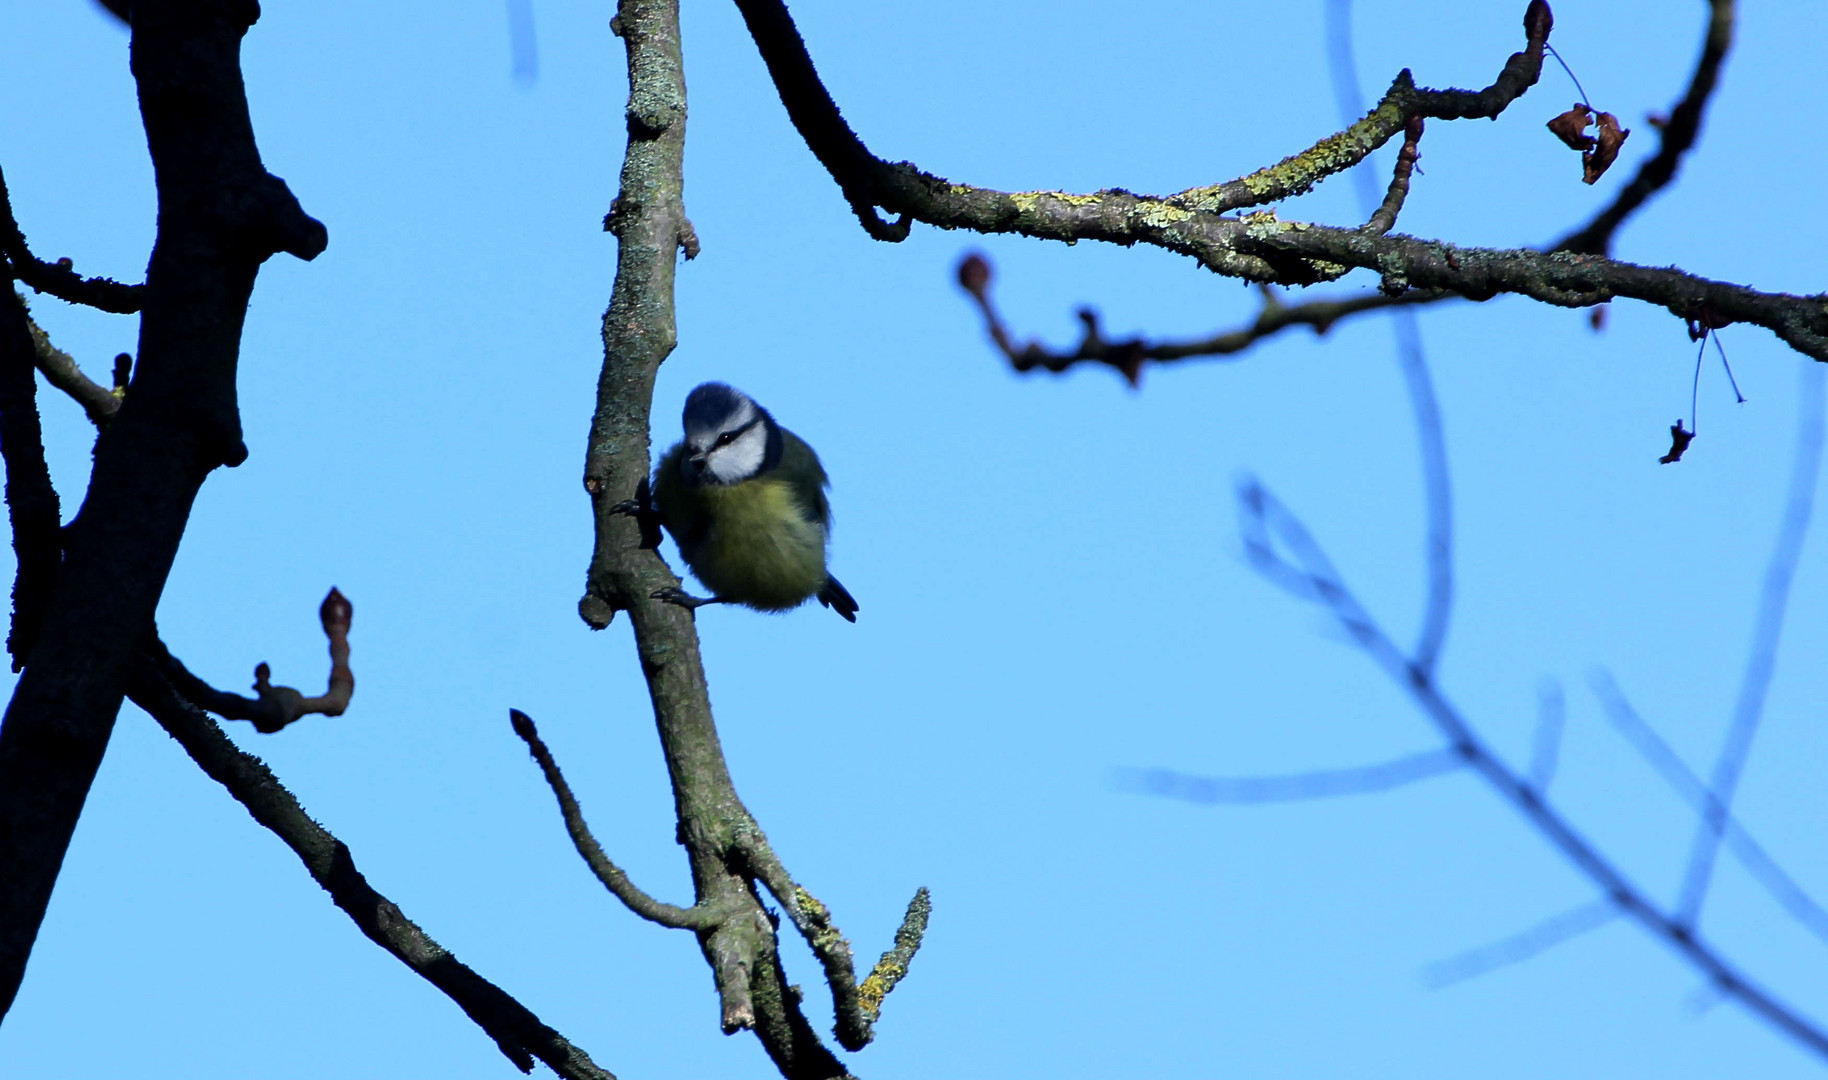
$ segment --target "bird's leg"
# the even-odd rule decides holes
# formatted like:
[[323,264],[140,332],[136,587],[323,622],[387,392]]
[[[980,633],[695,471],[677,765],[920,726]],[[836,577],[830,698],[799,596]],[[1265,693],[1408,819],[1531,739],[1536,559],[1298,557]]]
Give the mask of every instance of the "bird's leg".
[[621,501],[609,508],[609,513],[634,517],[640,530],[642,549],[657,549],[661,542],[661,519],[652,502],[649,478],[644,476],[638,484],[635,498]]
[[682,607],[694,611],[702,606],[730,602],[720,597],[701,598],[693,596],[678,587],[667,587],[651,593],[650,598]]

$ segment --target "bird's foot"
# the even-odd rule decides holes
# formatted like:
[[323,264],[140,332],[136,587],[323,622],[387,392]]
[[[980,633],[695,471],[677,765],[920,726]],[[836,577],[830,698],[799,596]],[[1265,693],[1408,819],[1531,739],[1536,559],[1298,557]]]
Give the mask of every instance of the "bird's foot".
[[654,591],[650,596],[651,599],[680,606],[692,611],[707,605],[725,603],[723,599],[715,597],[705,598],[695,597],[677,587],[669,587]]
[[610,507],[607,512],[613,515],[634,517],[640,530],[641,549],[657,549],[661,542],[661,517],[652,502],[649,480],[644,477],[638,484],[636,497],[618,502]]

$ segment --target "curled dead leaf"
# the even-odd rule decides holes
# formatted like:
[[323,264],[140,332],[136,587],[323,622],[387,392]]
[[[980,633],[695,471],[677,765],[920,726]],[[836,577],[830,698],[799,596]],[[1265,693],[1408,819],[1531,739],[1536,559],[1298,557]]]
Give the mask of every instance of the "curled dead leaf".
[[1596,119],[1598,131],[1597,142],[1593,149],[1583,154],[1583,181],[1588,184],[1594,184],[1616,160],[1620,149],[1630,132],[1619,127],[1616,116],[1608,112],[1600,112]]
[[1692,432],[1685,430],[1682,421],[1679,419],[1670,429],[1672,444],[1670,451],[1658,460],[1665,464],[1678,462],[1696,435]]
[[1592,115],[1585,104],[1576,103],[1572,108],[1549,121],[1546,127],[1573,150],[1584,152],[1595,146],[1595,139],[1585,134],[1585,129],[1592,121]]

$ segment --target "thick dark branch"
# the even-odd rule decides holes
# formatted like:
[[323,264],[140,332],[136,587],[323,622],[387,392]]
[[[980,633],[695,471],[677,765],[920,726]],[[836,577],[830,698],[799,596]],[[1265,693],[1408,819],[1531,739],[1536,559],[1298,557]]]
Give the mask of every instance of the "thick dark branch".
[[68,301],[122,314],[138,312],[143,301],[143,286],[123,284],[106,278],[85,278],[74,272],[68,258],[47,264],[32,254],[12,209],[3,172],[0,172],[0,252],[13,278],[39,291]]
[[75,826],[105,750],[129,675],[142,660],[155,610],[197,493],[212,468],[244,460],[235,378],[241,329],[258,266],[277,250],[311,258],[327,243],[324,227],[306,215],[282,182],[264,170],[256,147],[239,66],[239,46],[259,9],[245,0],[135,0],[130,54],[159,195],[158,238],[149,263],[132,393],[98,439],[88,493],[64,537],[64,555],[36,642],[0,726],[0,1009],[12,1003]]
[[1144,793],[1196,803],[1233,804],[1298,801],[1387,791],[1458,770],[1467,765],[1463,756],[1453,749],[1434,749],[1367,766],[1313,771],[1288,775],[1213,777],[1190,775],[1160,768],[1125,770],[1118,775],[1121,785]]
[[666,927],[680,929],[695,929],[709,925],[714,920],[711,913],[695,908],[689,909],[658,901],[635,885],[624,872],[608,858],[584,821],[581,809],[549,749],[541,739],[531,718],[518,710],[510,709],[512,729],[527,745],[532,756],[541,769],[558,802],[565,825],[580,855],[602,884],[635,914]]
[[5,492],[16,560],[16,575],[12,592],[13,608],[7,647],[15,673],[25,666],[51,597],[61,556],[61,509],[45,458],[41,427],[35,399],[34,346],[24,303],[9,286],[0,297],[0,456],[4,456]]
[[270,667],[263,661],[256,666],[254,687],[258,696],[252,699],[216,689],[189,671],[159,640],[153,643],[152,655],[158,670],[189,700],[226,719],[250,721],[261,734],[274,734],[306,715],[340,716],[348,707],[354,690],[354,677],[348,663],[349,651],[348,636],[352,620],[352,604],[334,587],[320,606],[319,618],[328,639],[331,664],[326,694],[308,697],[294,688],[270,684]]
[[596,1065],[587,1054],[544,1023],[516,999],[456,959],[366,881],[345,845],[309,815],[259,758],[242,752],[200,708],[184,699],[148,662],[133,680],[132,700],[156,719],[206,773],[223,785],[261,825],[269,829],[297,854],[310,874],[368,937],[455,1002],[522,1072],[530,1072],[536,1058],[570,1080],[615,1080],[612,1074]]
[[1616,230],[1638,209],[1674,179],[1682,158],[1698,138],[1705,110],[1717,84],[1719,73],[1732,42],[1735,18],[1735,0],[1710,0],[1710,14],[1700,55],[1683,97],[1676,103],[1661,126],[1659,147],[1655,155],[1643,162],[1634,178],[1586,225],[1556,243],[1552,249],[1599,255],[1608,254]]
[[1351,593],[1311,534],[1264,488],[1252,480],[1239,491],[1239,503],[1247,553],[1256,568],[1275,584],[1324,606],[1352,639],[1416,702],[1469,767],[1598,888],[1612,905],[1678,953],[1722,993],[1733,998],[1817,1054],[1828,1058],[1828,1032],[1754,983],[1675,914],[1662,910],[1544,799],[1539,791],[1502,761],[1478,737],[1467,720],[1441,692],[1431,674],[1408,659]]

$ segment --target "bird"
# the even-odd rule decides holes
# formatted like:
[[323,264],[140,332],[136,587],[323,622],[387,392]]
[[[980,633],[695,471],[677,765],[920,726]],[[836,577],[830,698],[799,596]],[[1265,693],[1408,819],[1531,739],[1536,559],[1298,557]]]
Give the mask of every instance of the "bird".
[[806,442],[777,423],[770,412],[741,391],[722,382],[706,382],[687,396],[682,415],[684,438],[661,457],[652,482],[652,511],[675,541],[686,564],[713,595],[702,599],[675,588],[659,590],[653,597],[693,609],[707,604],[731,603],[766,612],[790,611],[814,597],[853,624],[860,606],[826,567],[832,515],[826,493],[830,481],[816,453]]

